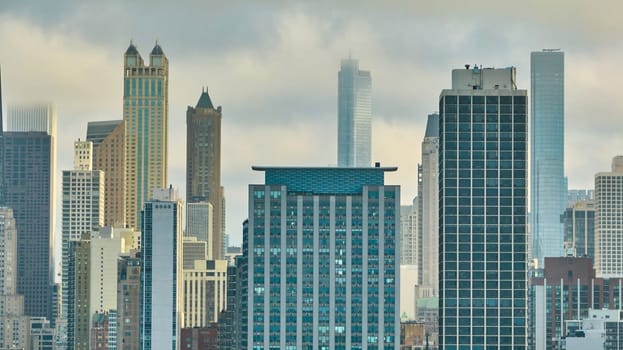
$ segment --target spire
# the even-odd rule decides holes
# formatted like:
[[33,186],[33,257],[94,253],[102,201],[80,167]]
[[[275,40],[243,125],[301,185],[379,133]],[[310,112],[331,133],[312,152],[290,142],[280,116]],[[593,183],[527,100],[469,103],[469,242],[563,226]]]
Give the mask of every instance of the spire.
[[151,55],[164,55],[164,53],[161,47],[158,42],[158,40],[156,40],[155,45],[151,52]]
[[202,87],[202,93],[197,103],[196,108],[207,108],[214,109],[211,99],[208,93],[207,87]]
[[138,51],[134,44],[133,45],[133,40],[130,40],[130,44],[128,48],[125,53],[125,55],[139,55]]

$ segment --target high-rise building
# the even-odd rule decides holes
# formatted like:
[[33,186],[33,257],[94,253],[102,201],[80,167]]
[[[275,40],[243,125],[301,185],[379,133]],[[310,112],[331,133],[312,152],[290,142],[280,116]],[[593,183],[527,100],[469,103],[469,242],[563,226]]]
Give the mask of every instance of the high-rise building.
[[421,163],[419,167],[418,186],[418,203],[419,211],[418,222],[419,236],[418,255],[418,267],[419,297],[438,297],[439,265],[439,208],[438,204],[439,194],[438,174],[439,170],[439,114],[430,114],[428,116],[425,134],[421,147]]
[[185,236],[190,237],[194,237],[201,241],[206,242],[208,251],[208,259],[212,259],[214,252],[212,248],[214,243],[213,240],[213,230],[214,206],[208,202],[198,202],[194,203],[186,203],[186,227]]
[[546,50],[531,53],[531,123],[530,127],[531,143],[530,151],[531,173],[530,179],[531,187],[530,229],[532,240],[532,259],[538,259],[539,264],[543,263],[543,257],[556,257],[563,256],[563,228],[561,217],[566,207],[567,193],[566,182],[564,174],[564,53],[558,50]]
[[401,265],[409,265],[416,266],[417,264],[418,244],[417,219],[417,207],[418,203],[417,198],[415,198],[412,205],[401,205],[400,209],[401,213],[400,217],[401,223]]
[[117,302],[117,311],[119,319],[118,325],[117,348],[120,350],[139,350],[140,301],[141,263],[141,258],[133,255],[125,257],[120,257],[118,261]]
[[590,189],[571,189],[567,191],[567,208],[572,207],[576,202],[583,201],[592,201],[594,198],[594,190]]
[[53,254],[55,211],[55,202],[54,198],[56,118],[55,108],[51,105],[9,106],[7,118],[8,131],[3,133],[4,159],[4,205],[13,209],[17,232],[17,294],[24,295],[25,305],[25,314],[31,316],[49,317],[51,313],[52,297],[52,285],[54,273]]
[[[212,232],[209,245],[212,259],[224,259],[226,251],[223,249],[225,240],[225,232],[223,228],[224,200],[221,184],[221,128],[222,110],[220,106],[215,108],[207,91],[204,89],[195,107],[187,106],[187,163],[186,184],[187,194],[186,198],[188,203],[209,202],[212,206],[213,213],[211,222]],[[197,220],[196,215],[193,220]]]
[[247,332],[248,348],[306,349],[311,348],[351,349],[356,348],[399,349],[399,291],[400,187],[384,184],[384,174],[397,168],[324,168],[256,167],[252,169],[265,172],[264,184],[249,185],[249,222],[243,238],[243,253],[248,262],[245,273],[248,305]]
[[63,298],[69,301],[63,306],[67,311],[66,315],[67,323],[67,343],[69,349],[90,350],[90,322],[91,318],[90,311],[90,264],[91,246],[90,233],[84,233],[79,240],[70,240],[68,246],[67,270],[68,274],[66,293],[63,290]]
[[126,170],[125,163],[125,126],[122,120],[112,120],[114,121],[89,122],[87,129],[87,141],[93,142],[93,169],[103,171],[105,175],[104,212],[104,226],[125,227],[125,174]]
[[338,75],[338,167],[369,167],[371,163],[371,124],[372,114],[371,91],[371,76],[369,71],[359,70],[359,62],[350,58],[341,60],[341,68]]
[[439,105],[440,114],[439,195],[440,234],[439,251],[440,278],[439,285],[439,347],[445,349],[482,349],[494,347],[498,349],[525,349],[527,345],[527,181],[527,119],[526,106],[527,92],[516,88],[514,67],[500,69],[468,67],[452,70],[452,88],[441,91]]
[[181,305],[182,263],[181,249],[182,245],[182,213],[181,200],[173,188],[154,190],[153,199],[145,203],[142,215],[142,228],[141,257],[142,261],[141,280],[140,349],[164,348],[173,350],[177,349],[180,326],[179,322]]
[[595,176],[595,268],[598,276],[603,277],[623,277],[623,222],[620,218],[623,211],[623,171],[623,156],[617,156],[613,158],[611,172],[599,172]]
[[90,282],[89,313],[92,318],[95,313],[106,314],[111,317],[110,310],[117,310],[117,278],[118,258],[123,254],[129,253],[129,251],[124,251],[124,246],[122,241],[122,237],[99,232],[91,236],[91,251],[89,264],[90,272]]
[[149,66],[145,65],[141,56],[135,46],[131,43],[124,55],[124,83],[123,116],[125,127],[125,151],[126,183],[125,194],[126,225],[138,230],[141,226],[139,222],[141,211],[145,202],[151,199],[153,191],[167,186],[168,152],[168,60],[161,47],[157,43],[151,52]]
[[182,293],[181,295],[183,308],[181,311],[182,316],[180,328],[207,327],[210,323],[218,321],[219,313],[226,308],[227,288],[227,260],[204,260],[195,260],[192,267],[188,268],[184,267],[182,272],[183,276]]
[[62,191],[63,195],[62,206],[62,294],[62,309],[61,314],[65,317],[74,317],[69,314],[68,305],[71,301],[69,288],[71,288],[69,282],[72,277],[70,267],[74,264],[69,262],[71,254],[70,249],[70,242],[80,240],[83,234],[97,231],[104,223],[104,172],[92,170],[92,142],[77,140],[74,144],[74,170],[67,170],[62,172]]
[[592,201],[578,201],[564,211],[563,219],[565,234],[564,244],[565,246],[565,255],[569,256],[586,257],[595,258],[595,203]]

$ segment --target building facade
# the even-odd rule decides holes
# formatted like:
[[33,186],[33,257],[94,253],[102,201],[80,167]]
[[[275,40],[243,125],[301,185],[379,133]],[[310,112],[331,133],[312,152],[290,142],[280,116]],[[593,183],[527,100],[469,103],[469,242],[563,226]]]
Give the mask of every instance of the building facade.
[[185,236],[189,237],[193,237],[207,244],[207,249],[208,259],[212,259],[215,252],[212,248],[214,243],[213,236],[213,222],[214,214],[213,205],[208,202],[199,202],[195,203],[186,203],[186,227]]
[[141,279],[140,349],[149,349],[153,348],[177,350],[179,338],[180,320],[179,314],[181,297],[182,276],[181,272],[182,216],[181,201],[173,189],[169,188],[165,190],[155,190],[153,200],[146,202],[143,210],[141,255],[142,261]]
[[154,189],[166,187],[168,172],[168,61],[161,48],[157,43],[151,52],[149,66],[145,65],[141,56],[135,46],[131,43],[124,55],[124,81],[123,118],[125,126],[125,148],[126,156],[125,197],[126,225],[136,229],[140,228],[139,220],[141,211],[145,202],[150,200]]
[[54,274],[53,253],[55,218],[54,182],[56,170],[56,113],[52,105],[9,106],[7,118],[8,131],[3,133],[4,159],[4,205],[13,209],[17,232],[17,293],[24,296],[24,310],[26,315],[40,317],[49,317],[52,311],[52,283]]
[[87,141],[93,142],[93,170],[100,170],[104,172],[105,176],[104,187],[105,191],[104,196],[104,225],[108,226],[125,227],[125,174],[126,170],[125,163],[125,125],[122,120],[112,120],[114,121],[89,122],[87,128]]
[[417,220],[418,222],[417,211],[417,198],[414,200],[412,205],[401,205],[400,211],[401,225],[401,265],[410,265],[417,266],[418,243]]
[[516,89],[514,68],[497,69],[466,66],[452,71],[452,89],[442,91],[440,97],[439,213],[440,217],[439,347],[445,349],[483,349],[493,347],[500,349],[525,349],[527,345],[527,175],[527,135],[526,90]]
[[567,256],[588,257],[595,258],[595,203],[592,201],[576,201],[573,205],[565,210],[563,217],[564,230],[565,234],[564,238],[565,254]]
[[210,255],[214,259],[224,259],[225,253],[225,233],[222,226],[223,215],[222,211],[224,207],[221,184],[221,128],[222,110],[220,106],[215,108],[207,91],[204,89],[195,107],[187,106],[187,163],[186,184],[187,194],[186,198],[188,203],[209,202],[212,206],[212,233],[209,246],[212,251]]
[[556,257],[563,256],[563,228],[560,218],[566,207],[567,194],[566,181],[564,174],[564,53],[558,50],[545,50],[531,53],[531,122],[530,126],[531,142],[531,178],[531,217],[530,225],[532,240],[532,258],[538,260],[541,265],[544,257]]
[[338,167],[369,167],[371,163],[371,127],[372,113],[371,90],[371,76],[369,71],[360,70],[358,61],[350,58],[341,60],[341,68],[338,75]]
[[422,152],[421,156],[422,162],[419,168],[418,185],[418,205],[420,209],[418,219],[419,236],[418,257],[418,279],[421,297],[433,297],[438,295],[439,267],[439,186],[438,182],[439,164],[439,114],[432,114],[428,116],[425,134],[421,147]]
[[136,256],[119,257],[118,264],[117,299],[118,329],[117,350],[139,350],[140,301],[141,263],[141,258]]
[[623,198],[623,156],[617,156],[613,158],[611,172],[600,172],[595,175],[595,268],[599,277],[619,277],[623,276],[623,236],[623,222],[620,218],[623,211],[623,202],[619,199]]
[[265,184],[249,185],[249,219],[243,242],[243,254],[248,259],[247,274],[247,349],[308,349],[315,348],[348,349],[398,349],[400,328],[399,311],[399,287],[400,191],[399,186],[384,185],[384,174],[397,168],[301,168],[253,167],[265,173]]

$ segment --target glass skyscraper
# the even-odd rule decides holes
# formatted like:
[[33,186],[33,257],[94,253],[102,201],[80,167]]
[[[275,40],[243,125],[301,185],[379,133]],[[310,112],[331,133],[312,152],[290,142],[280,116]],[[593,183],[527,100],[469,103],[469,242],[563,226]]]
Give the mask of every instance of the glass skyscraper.
[[294,168],[254,167],[254,170],[265,171],[265,184],[249,185],[249,221],[243,238],[245,258],[248,262],[246,277],[248,309],[248,349],[399,349],[400,342],[399,297],[400,186],[384,185],[384,174],[397,168]]
[[494,69],[490,68],[465,68],[452,71],[452,89],[442,91],[439,100],[440,122],[439,193],[440,237],[439,244],[440,278],[439,347],[447,350],[470,349],[525,349],[527,345],[527,175],[527,136],[526,91],[517,89],[515,82],[515,68]]
[[371,100],[371,76],[369,71],[360,71],[358,61],[350,58],[342,60],[340,70],[338,74],[338,167],[368,167],[371,163],[371,121],[372,117]]
[[541,266],[545,257],[556,257],[563,256],[564,240],[563,226],[561,218],[566,207],[567,193],[566,182],[564,176],[564,53],[558,50],[544,50],[531,53],[531,114],[532,120],[530,128],[531,134],[531,200],[530,229],[532,240],[532,258],[538,260]]

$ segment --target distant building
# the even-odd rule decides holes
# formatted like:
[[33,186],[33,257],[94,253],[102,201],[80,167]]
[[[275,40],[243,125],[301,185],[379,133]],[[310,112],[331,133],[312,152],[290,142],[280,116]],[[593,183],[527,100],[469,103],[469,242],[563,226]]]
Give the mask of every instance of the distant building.
[[303,349],[308,347],[348,349],[366,347],[398,349],[400,340],[399,301],[400,280],[399,225],[400,186],[384,185],[385,173],[397,168],[313,168],[291,167],[253,167],[265,173],[265,183],[249,185],[249,217],[243,238],[243,256],[248,263],[243,274],[247,288],[247,348]]
[[439,154],[439,279],[439,346],[444,349],[483,348],[494,347],[501,350],[527,349],[527,271],[528,263],[527,194],[527,91],[517,89],[515,67],[499,69],[466,66],[452,71],[452,88],[441,91],[439,102],[440,149]]
[[30,319],[30,350],[59,350],[55,346],[55,342],[57,334],[55,334],[55,328],[51,326],[50,321],[44,318],[35,317]]
[[218,325],[215,323],[211,323],[204,327],[184,328],[181,329],[180,342],[180,349],[205,350],[215,350],[219,349],[217,345],[218,331]]
[[[224,259],[226,251],[226,246],[224,224],[224,194],[221,184],[221,128],[222,110],[220,106],[215,108],[207,91],[204,89],[195,107],[188,106],[186,119],[187,127],[187,149],[186,198],[188,203],[209,202],[212,206],[212,215],[209,222],[212,226],[209,246],[211,250],[210,255],[211,259]],[[199,214],[205,216],[204,220],[208,220],[205,206],[200,213],[196,212],[189,224],[200,220]],[[202,231],[198,238],[204,240],[202,236],[206,233]]]
[[207,243],[208,254],[208,258],[213,259],[214,250],[212,248],[214,243],[213,238],[214,227],[213,223],[214,217],[214,207],[211,203],[207,202],[186,203],[186,227],[185,236],[195,237],[196,239]]
[[117,298],[118,327],[117,338],[117,350],[139,350],[140,303],[141,258],[136,256],[125,256],[118,259]]
[[600,310],[590,309],[588,317],[582,319],[569,322],[567,326],[567,335],[561,342],[562,347],[567,350],[577,350],[594,349],[615,350],[623,348],[623,316],[620,310]]
[[[401,211],[400,221],[401,225],[401,265],[410,265],[417,266],[418,244],[418,238],[417,223],[418,219],[417,215],[418,209],[417,205],[418,201],[416,197],[411,205],[401,205],[400,211]],[[413,271],[417,279],[417,270]]]
[[623,211],[623,156],[617,156],[612,159],[612,172],[600,172],[595,175],[595,268],[598,276],[603,277],[623,277],[623,222],[620,218]]
[[400,317],[401,321],[416,320],[416,301],[418,297],[419,287],[417,281],[417,265],[402,265],[401,263],[400,270],[401,281],[400,286]]
[[371,126],[372,114],[371,81],[370,71],[359,70],[359,61],[350,58],[341,60],[341,67],[338,75],[338,167],[369,167],[371,163]]
[[532,242],[532,259],[538,259],[539,265],[543,264],[543,257],[558,257],[563,256],[563,228],[560,218],[566,207],[567,189],[564,172],[564,54],[561,50],[545,50],[531,53],[531,76],[530,151],[531,173],[530,177],[531,203],[530,223]]
[[182,285],[182,258],[181,254],[182,240],[182,204],[179,196],[173,188],[154,190],[153,199],[145,203],[142,215],[142,233],[141,256],[142,260],[141,281],[140,341],[139,348],[144,349],[160,348],[175,349],[179,346],[180,326],[179,322],[181,305]]
[[104,225],[108,226],[125,227],[125,194],[126,189],[125,178],[126,167],[125,156],[125,125],[122,120],[114,120],[112,121],[89,122],[87,129],[87,141],[93,142],[93,169],[103,171],[105,175],[104,214]]
[[91,242],[89,233],[84,233],[80,240],[70,240],[68,247],[67,269],[69,277],[67,283],[67,292],[66,299],[68,300],[67,307],[67,345],[69,349],[82,350],[90,350],[90,330],[91,326],[90,301],[90,274]]
[[40,105],[8,106],[7,131],[3,133],[4,163],[4,202],[0,204],[12,208],[16,222],[17,235],[17,294],[24,295],[24,311],[26,315],[37,317],[51,317],[52,285],[54,277],[53,254],[52,250],[56,216],[56,206],[54,185],[56,173],[56,111],[54,106],[47,104]]
[[168,79],[169,71],[168,60],[159,44],[156,43],[150,54],[148,67],[144,62],[136,47],[131,43],[124,55],[124,69],[123,118],[125,126],[125,167],[126,171],[125,184],[125,203],[126,215],[125,224],[139,231],[141,225],[139,221],[144,203],[150,200],[154,190],[168,185]]
[[592,201],[594,198],[594,190],[580,189],[571,189],[567,191],[567,207],[573,207],[573,206],[576,202],[583,201]]
[[592,201],[576,201],[573,205],[565,210],[563,217],[563,221],[565,233],[565,248],[566,256],[576,256],[580,257],[585,256],[595,258],[595,203]]

